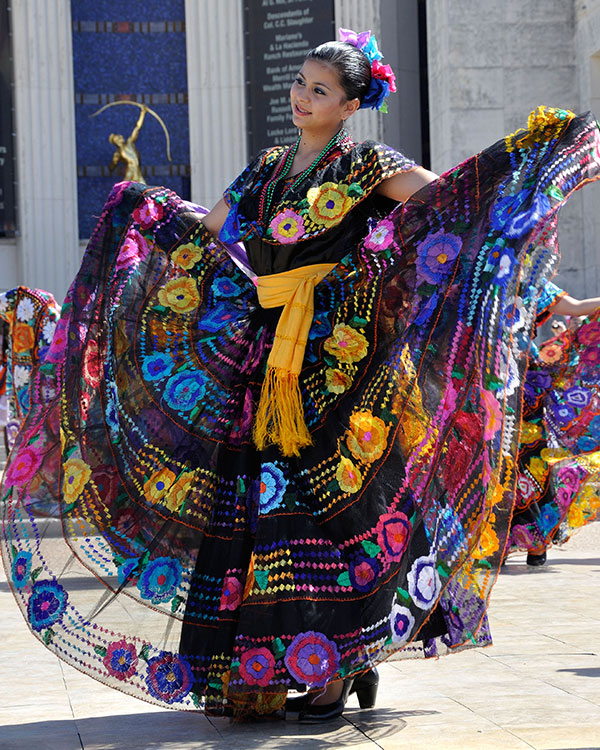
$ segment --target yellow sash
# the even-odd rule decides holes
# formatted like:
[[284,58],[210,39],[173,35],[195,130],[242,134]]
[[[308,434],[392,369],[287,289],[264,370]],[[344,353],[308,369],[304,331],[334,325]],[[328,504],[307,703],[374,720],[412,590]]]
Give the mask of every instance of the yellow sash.
[[268,445],[277,444],[285,456],[299,455],[299,449],[313,443],[305,423],[298,377],[302,367],[305,349],[314,313],[314,288],[337,264],[317,264],[297,268],[281,273],[257,277],[257,287],[259,302],[264,309],[284,306],[276,330],[272,349],[267,362],[267,370],[253,427],[254,442],[259,450],[264,450]]

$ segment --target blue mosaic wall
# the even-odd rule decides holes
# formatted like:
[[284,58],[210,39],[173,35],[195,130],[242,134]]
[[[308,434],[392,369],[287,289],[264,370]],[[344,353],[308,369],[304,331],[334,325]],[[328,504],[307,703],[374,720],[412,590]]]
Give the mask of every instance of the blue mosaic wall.
[[119,105],[111,107],[95,117],[89,116],[105,104],[123,99],[146,104],[162,118],[169,130],[172,162],[167,161],[165,135],[158,121],[148,112],[136,143],[141,159],[142,168],[147,184],[164,184],[189,199],[190,183],[184,0],[81,0],[71,0],[78,181],[79,233],[81,238],[89,238],[108,193],[114,183],[123,178],[124,167],[120,164],[111,175],[108,167],[116,148],[107,139],[112,132],[129,137],[141,112],[137,106]]

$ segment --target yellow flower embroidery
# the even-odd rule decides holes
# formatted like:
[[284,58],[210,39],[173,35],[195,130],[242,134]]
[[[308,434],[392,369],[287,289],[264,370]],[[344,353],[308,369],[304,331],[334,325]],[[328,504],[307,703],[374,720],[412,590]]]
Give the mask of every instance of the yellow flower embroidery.
[[309,189],[307,193],[307,199],[310,207],[308,212],[310,218],[314,223],[324,225],[328,227],[339,223],[352,206],[353,201],[348,195],[348,186],[343,184],[338,184],[330,182],[325,182],[321,186]]
[[540,485],[543,484],[543,481],[548,472],[548,467],[546,463],[541,459],[536,457],[532,457],[529,463],[529,470],[533,477],[537,480]]
[[154,474],[144,485],[144,492],[146,499],[153,504],[161,500],[171,487],[176,480],[176,476],[170,469],[164,468]]
[[582,527],[585,523],[585,518],[581,508],[578,503],[573,503],[570,508],[568,514],[567,519],[568,523],[571,528],[578,528]]
[[385,422],[368,411],[361,411],[350,415],[350,428],[347,439],[347,444],[352,454],[357,460],[368,463],[380,458],[386,448],[389,427]]
[[541,428],[539,425],[529,422],[523,422],[521,434],[521,442],[528,444],[532,443],[536,441],[542,437],[542,433]]
[[327,390],[332,393],[339,394],[343,393],[352,385],[352,379],[349,375],[338,369],[328,368],[325,373]]
[[325,350],[341,362],[346,363],[356,362],[362,359],[366,356],[368,348],[368,342],[364,335],[357,331],[353,328],[345,324],[336,324],[330,337],[326,339],[324,346]]
[[83,490],[91,475],[91,468],[87,463],[80,459],[76,458],[69,458],[63,465],[64,476],[63,485],[63,492],[66,502],[74,502],[79,496]]
[[492,514],[489,522],[487,522],[482,531],[478,546],[472,553],[473,558],[480,560],[489,556],[496,552],[499,548],[499,539],[492,525],[491,525],[495,520],[494,514]]
[[172,484],[163,500],[168,509],[176,513],[179,511],[187,496],[193,484],[195,477],[194,472],[185,472]]
[[158,297],[160,304],[170,308],[175,312],[183,314],[190,312],[198,306],[199,302],[199,294],[196,284],[193,279],[186,277],[182,277],[168,282],[159,290]]
[[179,247],[172,255],[172,260],[183,269],[190,270],[200,260],[202,253],[200,249],[193,243],[188,243]]
[[360,490],[362,486],[362,477],[358,469],[350,459],[341,456],[340,462],[336,471],[336,478],[342,491],[347,492],[354,493]]

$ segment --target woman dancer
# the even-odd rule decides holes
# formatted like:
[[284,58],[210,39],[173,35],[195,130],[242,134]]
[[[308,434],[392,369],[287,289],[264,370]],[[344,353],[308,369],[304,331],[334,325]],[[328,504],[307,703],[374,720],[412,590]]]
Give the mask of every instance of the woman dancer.
[[[372,704],[377,681],[371,668],[389,655],[428,656],[491,643],[485,609],[507,539],[513,492],[523,374],[529,337],[513,335],[511,320],[518,305],[530,330],[537,293],[555,264],[553,224],[557,208],[572,190],[598,173],[597,128],[594,120],[542,107],[531,116],[528,129],[510,136],[438,179],[384,145],[352,142],[342,126],[359,106],[381,106],[394,81],[370,33],[343,32],[343,43],[328,43],[310,52],[291,90],[292,119],[303,130],[295,146],[270,148],[257,156],[203,220],[169,190],[122,183],[113,190],[66,301],[50,354],[62,392],[49,408],[33,406],[8,465],[2,492],[5,519],[2,549],[14,592],[34,633],[63,658],[94,677],[139,697],[180,708],[264,715],[284,707],[289,692],[307,691],[307,700],[292,704],[306,722],[339,716],[353,686],[363,706]],[[60,497],[65,544],[50,544],[30,517],[28,503],[44,494]],[[257,286],[232,261],[224,243],[244,241]]]
[[[537,304],[537,326],[554,314],[568,316],[571,320],[568,326],[538,347],[532,344],[530,365],[524,397],[522,440],[519,452],[519,473],[516,486],[515,512],[511,524],[511,546],[515,549],[526,549],[528,566],[543,566],[547,558],[546,551],[560,532],[562,542],[569,538],[568,526],[579,527],[595,519],[599,509],[584,513],[579,507],[583,494],[592,495],[586,500],[594,505],[592,496],[597,494],[597,471],[591,470],[593,455],[599,447],[598,435],[589,433],[589,429],[600,408],[597,363],[593,359],[596,341],[585,342],[590,331],[586,325],[580,342],[577,333],[578,327],[570,324],[576,319],[580,325],[600,307],[600,297],[577,300],[552,283],[547,283]],[[579,350],[584,347],[583,360],[589,356],[593,365],[585,371],[584,382],[579,382],[582,359]],[[553,438],[552,449],[548,444],[549,427]],[[567,476],[572,479],[565,488],[564,480]]]

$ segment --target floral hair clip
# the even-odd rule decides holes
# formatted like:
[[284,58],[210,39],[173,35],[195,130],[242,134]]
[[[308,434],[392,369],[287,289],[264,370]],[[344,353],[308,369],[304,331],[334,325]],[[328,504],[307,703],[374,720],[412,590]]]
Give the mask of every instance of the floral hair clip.
[[372,108],[387,114],[387,104],[385,100],[389,94],[396,91],[396,85],[395,76],[390,65],[383,65],[380,61],[383,56],[378,47],[376,39],[371,33],[371,31],[357,32],[347,29],[339,28],[340,41],[348,43],[360,49],[367,58],[371,66],[371,83],[359,108]]

